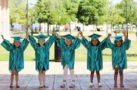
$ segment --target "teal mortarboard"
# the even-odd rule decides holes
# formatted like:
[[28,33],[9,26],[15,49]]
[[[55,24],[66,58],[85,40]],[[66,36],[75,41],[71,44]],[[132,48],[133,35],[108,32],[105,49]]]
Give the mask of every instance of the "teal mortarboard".
[[16,42],[21,42],[22,37],[21,39],[21,37],[13,37],[15,43]]
[[44,40],[49,36],[46,36],[42,34],[35,36],[38,40]]
[[122,36],[119,35],[114,37],[115,39],[115,41],[119,41],[122,40]]
[[63,37],[68,40],[72,40],[76,38],[70,34],[66,34],[68,35],[64,35]]
[[95,40],[99,38],[101,35],[95,34],[91,34],[93,35],[87,36],[91,38],[91,39],[95,39]]

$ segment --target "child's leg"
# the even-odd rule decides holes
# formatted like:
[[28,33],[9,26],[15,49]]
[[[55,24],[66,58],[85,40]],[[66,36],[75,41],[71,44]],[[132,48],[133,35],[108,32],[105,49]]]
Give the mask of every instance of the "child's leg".
[[19,88],[19,83],[18,85],[19,77],[18,71],[15,71],[16,83],[16,87]]
[[123,82],[123,70],[121,70],[119,71],[120,75],[120,86],[123,87],[124,87]]
[[66,65],[64,69],[63,81],[66,81],[67,76],[68,72],[68,65]]
[[70,75],[71,81],[75,81],[74,72],[74,70],[70,70]]
[[42,87],[42,78],[43,80],[42,76],[42,72],[39,72],[38,79],[39,79],[40,87],[41,89]]
[[73,88],[75,87],[75,81],[74,70],[70,70],[70,73],[71,83],[72,84],[68,87]]
[[42,72],[43,76],[43,84],[44,88],[48,88],[48,86],[46,86],[46,72],[44,71]]
[[96,72],[98,83],[98,87],[102,87],[102,86],[100,82],[100,73],[101,72],[97,71]]
[[67,75],[68,73],[68,68],[67,64],[64,68],[63,73],[63,84],[59,87],[64,88],[65,88]]
[[116,67],[114,73],[114,87],[117,87],[117,81],[118,71],[118,67]]
[[96,72],[98,83],[100,83],[100,73],[101,72],[97,71]]
[[11,75],[10,79],[11,83],[10,81],[10,87],[12,88],[13,87],[14,75],[15,72],[12,72]]
[[94,71],[91,71],[90,78],[91,83],[93,83],[94,73]]

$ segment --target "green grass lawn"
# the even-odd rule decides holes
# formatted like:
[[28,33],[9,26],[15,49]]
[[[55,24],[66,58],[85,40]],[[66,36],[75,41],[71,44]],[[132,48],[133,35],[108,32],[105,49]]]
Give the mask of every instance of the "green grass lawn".
[[[137,61],[137,42],[133,41],[132,40],[131,47],[127,52],[127,55],[128,61]],[[80,49],[79,47],[76,51],[76,61],[86,61],[87,53],[86,49],[84,48],[82,44],[81,43]],[[31,61],[35,59],[34,51],[30,44],[29,45],[26,49],[25,51],[25,55],[23,56],[25,56],[25,60],[27,61]],[[9,52],[5,50],[1,45],[0,48],[0,61],[7,61],[9,57]],[[105,49],[103,52],[103,60],[106,61],[111,61],[111,50],[109,49]],[[53,44],[50,50],[50,60],[54,60],[54,44]]]

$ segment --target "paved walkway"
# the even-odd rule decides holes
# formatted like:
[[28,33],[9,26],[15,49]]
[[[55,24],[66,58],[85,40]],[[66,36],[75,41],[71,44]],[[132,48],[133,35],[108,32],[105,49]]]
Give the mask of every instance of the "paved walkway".
[[93,88],[89,88],[89,74],[90,72],[86,70],[86,63],[84,62],[77,62],[75,67],[76,79],[76,88],[72,89],[69,88],[70,80],[68,76],[67,87],[63,89],[62,89],[59,87],[62,82],[62,68],[60,64],[60,63],[51,62],[50,65],[50,69],[51,70],[47,71],[47,77],[46,82],[49,88],[45,89],[38,89],[39,83],[37,77],[37,73],[35,70],[35,63],[33,62],[25,62],[25,67],[23,71],[21,72],[20,73],[20,84],[21,88],[19,89],[14,88],[12,89],[9,88],[9,78],[10,74],[8,70],[8,62],[0,62],[0,68],[1,66],[0,73],[0,90],[137,90],[137,63],[135,62],[128,62],[128,69],[124,71],[124,82],[125,88],[113,88],[113,71],[111,66],[111,62],[105,62],[104,64],[104,68],[101,72],[101,81],[103,86],[100,88],[97,87],[97,83],[96,78],[95,76],[94,82],[94,86]]

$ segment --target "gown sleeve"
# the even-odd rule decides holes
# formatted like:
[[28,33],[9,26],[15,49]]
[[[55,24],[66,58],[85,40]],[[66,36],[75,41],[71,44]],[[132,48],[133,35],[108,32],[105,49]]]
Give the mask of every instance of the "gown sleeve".
[[29,43],[29,42],[26,38],[22,41],[21,45],[24,51],[26,49]]
[[56,39],[56,36],[53,34],[54,35],[50,36],[49,40],[46,42],[48,46],[48,48],[50,48]]
[[81,41],[81,43],[82,43],[84,47],[88,49],[89,45],[89,42],[84,36]]
[[131,40],[127,39],[126,39],[123,44],[127,51],[129,49],[131,44]]
[[77,49],[80,45],[80,39],[78,38],[76,38],[73,43],[72,47],[73,49]]
[[9,50],[13,49],[13,46],[8,40],[4,39],[4,40],[1,44],[7,51],[11,51]]
[[58,38],[57,41],[57,45],[59,48],[63,48],[64,42],[63,38]]
[[29,36],[29,41],[32,47],[35,49],[37,48],[37,44],[35,39],[33,38],[35,37]]
[[110,39],[111,38],[106,38],[106,48],[111,48],[111,50],[114,46]]
[[108,38],[105,38],[101,43],[100,41],[100,46],[102,50],[106,48],[107,48],[107,42]]

